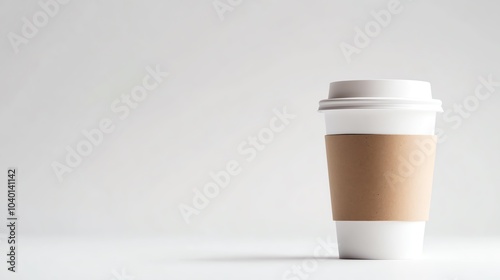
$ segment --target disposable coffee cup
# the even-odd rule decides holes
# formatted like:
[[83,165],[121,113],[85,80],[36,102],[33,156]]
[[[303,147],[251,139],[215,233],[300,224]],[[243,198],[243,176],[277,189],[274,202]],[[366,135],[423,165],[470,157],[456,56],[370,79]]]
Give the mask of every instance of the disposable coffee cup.
[[329,99],[320,101],[319,111],[324,113],[326,125],[326,145],[333,218],[336,223],[337,237],[340,258],[371,259],[417,259],[422,253],[425,226],[429,213],[436,146],[435,126],[436,112],[442,112],[441,101],[432,98],[431,89],[429,82],[408,80],[351,80],[330,83]]

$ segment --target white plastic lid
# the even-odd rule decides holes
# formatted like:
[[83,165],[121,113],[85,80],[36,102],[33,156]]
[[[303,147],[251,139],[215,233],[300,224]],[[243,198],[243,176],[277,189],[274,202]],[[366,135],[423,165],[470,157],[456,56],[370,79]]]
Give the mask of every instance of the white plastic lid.
[[320,101],[319,111],[342,109],[392,109],[415,110],[421,110],[442,112],[441,101],[436,99],[432,99],[430,82],[411,80],[350,80],[348,81],[338,81],[330,83],[329,99]]

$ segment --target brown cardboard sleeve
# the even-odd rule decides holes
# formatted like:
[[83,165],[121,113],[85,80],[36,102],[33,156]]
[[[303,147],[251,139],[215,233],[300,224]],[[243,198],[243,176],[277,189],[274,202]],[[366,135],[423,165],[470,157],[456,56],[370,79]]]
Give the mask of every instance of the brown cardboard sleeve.
[[333,216],[334,220],[355,221],[424,221],[428,219],[430,204],[433,174],[436,145],[436,135],[395,135],[357,134],[355,135],[326,135],[326,143],[330,190]]

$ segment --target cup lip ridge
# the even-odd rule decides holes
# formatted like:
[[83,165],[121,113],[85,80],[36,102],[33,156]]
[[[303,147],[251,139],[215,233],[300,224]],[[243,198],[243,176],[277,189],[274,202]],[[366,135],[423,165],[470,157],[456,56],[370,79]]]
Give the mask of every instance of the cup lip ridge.
[[441,101],[436,99],[422,100],[416,99],[394,98],[382,98],[378,97],[376,98],[347,98],[325,99],[320,101],[318,112],[321,112],[333,110],[347,110],[351,109],[374,110],[415,110],[424,111],[443,112]]

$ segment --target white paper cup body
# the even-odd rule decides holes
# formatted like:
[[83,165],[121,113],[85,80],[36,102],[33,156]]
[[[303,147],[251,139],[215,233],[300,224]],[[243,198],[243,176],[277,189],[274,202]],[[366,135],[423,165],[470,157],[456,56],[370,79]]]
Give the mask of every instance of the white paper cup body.
[[327,135],[348,134],[392,134],[415,135],[434,135],[435,129],[436,112],[431,111],[417,110],[410,111],[385,109],[344,109],[340,110],[332,110],[324,112]]
[[377,259],[375,260],[414,259],[418,258],[422,255],[423,248],[425,225],[425,221],[408,222],[400,221],[336,221],[336,227],[339,252],[339,257],[345,259]]
[[[432,100],[429,83],[420,81],[394,80],[364,80],[360,81],[344,81],[331,83],[329,98],[326,107],[330,104],[334,108],[319,108],[325,115],[326,135],[349,134],[391,134],[414,135],[434,135],[436,114],[440,108],[440,102],[435,100],[434,105],[430,106]],[[367,259],[416,259],[422,254],[425,226],[425,221],[336,221],[337,237],[340,258]],[[371,105],[370,100],[379,105]],[[402,105],[398,106],[400,100]]]

